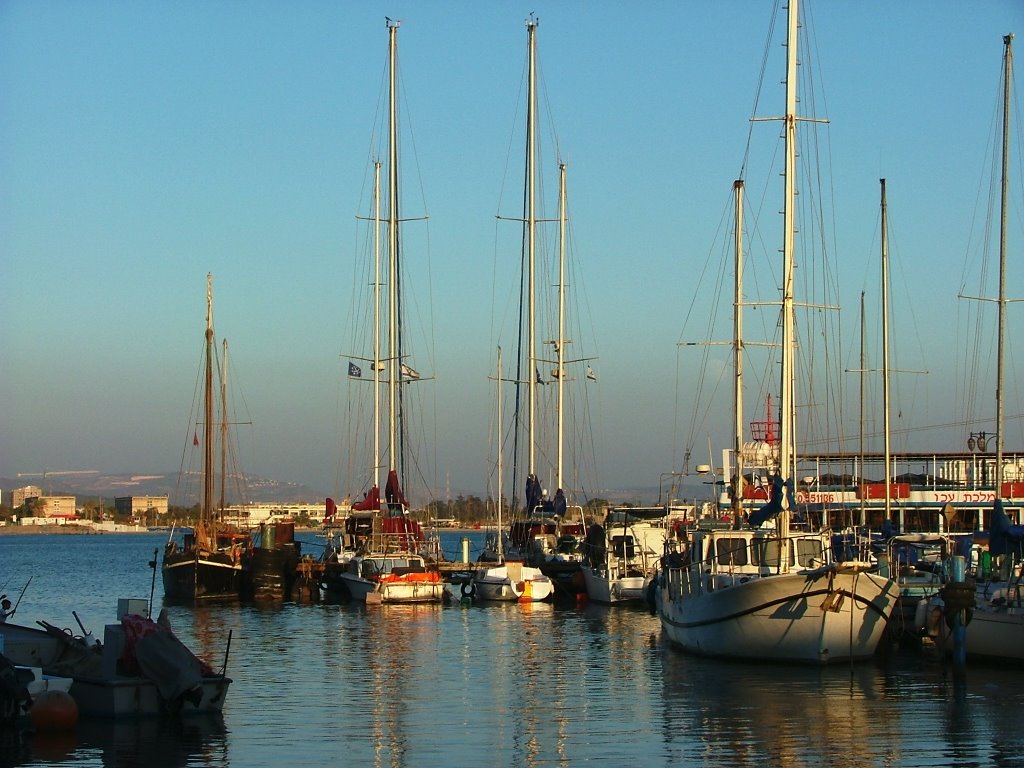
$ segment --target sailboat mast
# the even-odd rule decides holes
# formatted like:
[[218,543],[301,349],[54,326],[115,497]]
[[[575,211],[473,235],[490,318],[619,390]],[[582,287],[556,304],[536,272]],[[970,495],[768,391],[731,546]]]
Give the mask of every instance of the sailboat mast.
[[743,362],[743,323],[742,300],[743,274],[743,217],[744,183],[742,179],[734,181],[735,210],[734,235],[735,263],[733,334],[734,380],[734,443],[736,479],[733,488],[733,524],[738,527],[742,512],[744,486],[743,441],[743,413],[742,390]]
[[[865,293],[862,289],[860,297],[860,360],[859,383],[859,456],[858,483],[864,485],[865,440],[864,425],[866,364],[865,343],[866,334],[865,329],[866,322],[865,309]],[[859,522],[861,526],[865,525],[865,494],[860,492],[860,513]]]
[[213,449],[214,437],[213,414],[213,357],[214,341],[212,295],[212,273],[207,274],[207,312],[205,336],[204,411],[203,501],[202,518],[205,522],[210,519],[213,506],[214,492]]
[[374,164],[374,306],[373,354],[373,463],[371,475],[374,487],[380,489],[379,476],[381,462],[380,439],[380,419],[381,333],[380,316],[381,312],[380,248],[381,234],[381,201],[380,188],[382,164],[378,158]]
[[559,272],[558,295],[558,331],[556,345],[556,354],[558,374],[557,383],[557,457],[555,489],[563,489],[563,437],[564,415],[564,358],[565,338],[564,334],[565,302],[565,271],[567,220],[566,187],[566,163],[559,164]]
[[1004,438],[1004,397],[1005,375],[1004,364],[1006,309],[1006,248],[1010,118],[1010,99],[1012,84],[1012,41],[1014,36],[1011,32],[1003,37],[1005,49],[1004,59],[1003,130],[1000,229],[1000,255],[998,309],[997,379],[996,390],[996,483],[995,492],[996,498],[1001,498],[1002,493]]
[[[785,134],[783,276],[782,293],[782,369],[780,427],[782,431],[780,446],[780,469],[783,480],[793,480],[795,476],[795,367],[794,266],[796,133],[798,0],[789,0],[787,43]],[[788,510],[788,493],[783,494],[783,509]],[[784,538],[787,531],[780,529],[780,533]],[[783,522],[788,518],[784,513]]]
[[389,469],[397,469],[399,457],[398,450],[398,429],[397,420],[400,355],[398,332],[400,311],[398,277],[399,263],[398,158],[397,125],[397,34],[399,22],[388,19],[387,23],[389,34],[389,97],[388,222],[389,294],[388,367],[389,433]]
[[497,348],[496,392],[497,448],[497,551],[499,563],[504,561],[502,523],[502,512],[503,500],[502,496],[503,450],[502,389],[501,385],[502,377],[502,354],[500,344]]
[[882,358],[883,404],[884,453],[885,467],[884,474],[885,488],[885,520],[891,520],[891,485],[890,402],[889,333],[888,262],[888,240],[886,182],[884,178],[880,180],[881,198],[881,286],[882,308]]
[[528,474],[536,475],[536,448],[535,431],[538,366],[536,352],[536,318],[535,279],[536,257],[536,216],[535,205],[536,183],[536,132],[537,110],[536,81],[536,46],[535,35],[538,21],[532,17],[527,21],[528,39],[528,89],[526,171],[527,183],[527,217],[528,279],[528,358],[529,362],[528,381]]
[[225,501],[227,478],[228,419],[227,393],[228,387],[228,340],[222,339],[222,369],[220,393],[221,399],[221,414],[220,437],[221,454],[220,469],[220,480],[219,515],[223,516],[225,507]]

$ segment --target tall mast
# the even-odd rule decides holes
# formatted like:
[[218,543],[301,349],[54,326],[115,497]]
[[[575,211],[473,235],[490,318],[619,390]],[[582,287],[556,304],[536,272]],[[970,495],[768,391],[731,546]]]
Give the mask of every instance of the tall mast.
[[996,483],[995,492],[996,498],[1001,498],[1002,491],[1004,439],[1004,394],[1005,376],[1004,365],[1006,306],[1006,249],[1010,115],[1010,100],[1012,80],[1012,41],[1014,36],[1011,32],[1003,37],[1005,49],[1004,61],[1003,130],[1000,227],[1000,251],[998,313],[997,375],[996,394]]
[[[794,266],[796,131],[798,0],[789,0],[787,44],[785,135],[783,277],[782,292],[782,363],[780,429],[780,469],[783,481],[793,481],[795,477],[795,368]],[[784,492],[782,502],[783,513],[780,517],[779,533],[784,547],[788,536],[789,493]]]
[[526,23],[528,34],[528,86],[526,163],[527,209],[528,287],[528,349],[527,354],[529,363],[528,380],[528,474],[536,475],[535,446],[536,394],[538,370],[536,351],[536,333],[535,329],[536,315],[535,283],[536,251],[536,216],[535,205],[536,183],[536,133],[537,111],[536,78],[536,42],[535,37],[538,21],[532,17]]
[[501,382],[502,378],[502,354],[500,344],[497,348],[496,396],[497,444],[497,552],[499,564],[504,562],[502,523],[502,508],[503,502],[502,497],[503,447],[502,392]]
[[733,489],[733,525],[738,528],[742,515],[744,485],[743,442],[743,413],[742,390],[743,360],[743,323],[742,300],[743,274],[743,202],[744,184],[743,180],[735,180],[734,185],[735,207],[735,234],[734,238],[735,258],[734,324],[733,343],[734,369],[734,397],[735,439],[734,444],[736,477]]
[[558,375],[557,380],[557,460],[555,489],[563,489],[563,437],[564,415],[564,350],[566,342],[564,334],[565,300],[565,272],[567,217],[566,192],[566,163],[559,164],[559,272],[558,295],[558,332],[555,344]]
[[221,402],[220,447],[221,445],[219,515],[223,517],[225,506],[225,497],[227,481],[228,419],[227,393],[228,389],[228,343],[225,337],[222,341],[222,371],[220,392]]
[[[865,341],[866,336],[865,329],[865,293],[862,289],[860,297],[860,359],[859,382],[859,459],[858,484],[864,485],[865,436],[864,429],[865,383],[866,368]],[[865,494],[860,492],[860,513],[859,522],[861,526],[865,525]]]
[[885,520],[891,520],[891,480],[890,411],[889,323],[888,274],[888,241],[886,183],[884,178],[880,180],[881,198],[881,286],[882,308],[882,368],[883,390],[883,413],[885,477]]
[[213,411],[214,406],[213,383],[213,357],[214,341],[212,295],[212,273],[207,274],[207,312],[205,336],[204,413],[203,501],[202,516],[204,521],[210,521],[214,500],[213,444],[214,440]]
[[373,289],[374,297],[373,360],[373,460],[372,473],[373,487],[380,488],[379,476],[381,464],[380,437],[380,387],[381,365],[381,326],[380,322],[381,306],[380,256],[381,226],[381,201],[380,188],[382,164],[379,159],[374,162],[374,281]]
[[398,331],[400,318],[399,289],[399,231],[397,111],[397,35],[399,22],[387,19],[389,35],[389,123],[388,196],[388,243],[389,275],[388,279],[389,297],[388,381],[389,417],[389,470],[397,470],[399,459],[397,411],[399,406],[398,388],[400,372],[400,348]]

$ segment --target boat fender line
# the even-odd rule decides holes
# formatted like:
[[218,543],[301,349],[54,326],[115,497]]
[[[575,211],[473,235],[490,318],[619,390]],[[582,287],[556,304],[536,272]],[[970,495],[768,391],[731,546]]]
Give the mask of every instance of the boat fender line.
[[472,580],[462,583],[460,590],[462,596],[472,598],[475,594],[475,585]]

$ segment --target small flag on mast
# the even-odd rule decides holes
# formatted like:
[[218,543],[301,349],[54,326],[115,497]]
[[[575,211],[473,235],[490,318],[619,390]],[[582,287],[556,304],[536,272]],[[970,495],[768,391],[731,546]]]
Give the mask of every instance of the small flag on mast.
[[349,361],[348,368],[348,375],[351,377],[361,377],[361,368],[353,363]]
[[197,433],[195,430],[194,433],[193,446],[199,446],[200,444]]

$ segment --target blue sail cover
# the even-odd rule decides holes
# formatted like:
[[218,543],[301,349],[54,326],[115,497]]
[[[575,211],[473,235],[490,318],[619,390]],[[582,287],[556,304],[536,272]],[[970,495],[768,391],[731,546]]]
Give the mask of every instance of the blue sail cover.
[[534,509],[538,507],[541,503],[542,491],[538,478],[534,474],[530,474],[527,478],[526,483],[526,499],[527,513],[532,514]]
[[749,515],[748,522],[753,527],[759,527],[768,520],[776,516],[782,511],[783,496],[785,492],[788,502],[788,509],[793,510],[795,506],[793,495],[793,486],[791,480],[783,481],[780,474],[775,474],[772,479],[772,487],[769,501],[760,508]]
[[994,503],[993,511],[990,522],[989,552],[993,555],[1015,554],[1019,556],[1024,556],[1024,526],[1012,524],[1003,509],[1002,499],[997,498]]
[[554,515],[561,517],[565,516],[567,508],[567,501],[563,490],[560,487],[556,492],[553,502],[553,507]]

